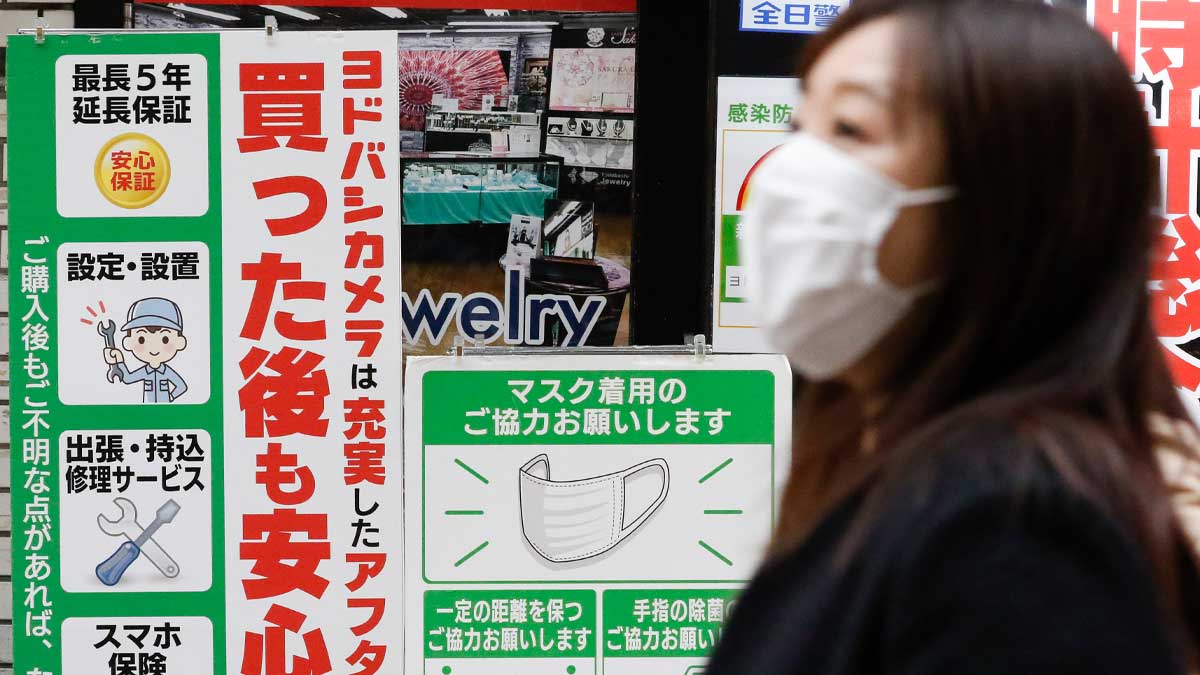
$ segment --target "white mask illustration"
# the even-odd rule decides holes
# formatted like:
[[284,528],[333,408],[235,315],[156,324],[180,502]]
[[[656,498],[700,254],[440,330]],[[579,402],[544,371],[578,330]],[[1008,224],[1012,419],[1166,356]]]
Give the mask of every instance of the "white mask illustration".
[[797,132],[793,140],[776,149],[762,164],[754,177],[743,223],[742,258],[748,269],[748,289],[753,308],[771,346],[789,357],[794,370],[812,379],[824,379],[842,372],[865,354],[906,314],[913,301],[933,287],[929,284],[899,289],[879,274],[877,264],[878,247],[904,207],[950,200],[955,190],[946,186],[911,191],[841,150],[813,136]]
[[[652,515],[666,499],[669,483],[668,465],[661,459],[653,459],[615,473],[597,477],[568,481],[551,481],[548,455],[542,454],[532,459],[520,469],[519,485],[522,528],[526,539],[539,555],[552,562],[569,562],[597,556],[613,548],[626,539]],[[626,525],[626,481],[634,475],[652,469],[661,471],[662,486],[657,498]]]

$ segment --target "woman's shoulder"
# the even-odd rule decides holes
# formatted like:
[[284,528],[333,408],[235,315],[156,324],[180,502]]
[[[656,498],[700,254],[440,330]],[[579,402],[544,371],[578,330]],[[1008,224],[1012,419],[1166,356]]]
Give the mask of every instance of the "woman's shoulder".
[[[1013,422],[978,422],[951,433],[911,471],[899,478],[871,530],[871,547],[862,551],[894,593],[914,602],[931,585],[953,577],[959,580],[950,587],[980,593],[963,607],[1008,603],[1015,584],[1021,584],[1024,600],[1017,604],[1033,606],[1039,597],[1057,596],[1070,588],[1099,588],[1121,583],[1124,588],[1111,609],[1154,606],[1153,571],[1138,542],[1133,525],[1113,502],[1119,500],[1098,483],[1097,469],[1078,457],[1096,449],[1053,447],[1062,436],[1043,436]],[[1120,467],[1112,467],[1110,479],[1121,483]]]
[[[972,672],[971,664],[992,659],[990,672],[1176,672],[1171,641],[1160,614],[1152,568],[1120,514],[1091,483],[1095,476],[1078,456],[1095,448],[1054,448],[1055,437],[1038,435],[1012,423],[973,424],[949,435],[917,470],[903,476],[888,503],[894,514],[882,517],[864,554],[875,567],[889,601],[881,617],[890,652],[914,654],[914,661],[957,664],[940,672]],[[944,632],[931,635],[930,626],[945,626]],[[1120,467],[1112,467],[1113,478],[1120,482]],[[1094,642],[1094,635],[1105,635],[1103,643]]]
[[1071,497],[1073,493],[1061,462],[1055,462],[1043,441],[1038,441],[1015,421],[983,419],[962,423],[929,442],[912,444],[908,452],[902,452],[886,465],[882,477],[889,484],[924,517],[934,511],[982,501],[1014,499],[1035,506],[1042,502],[1030,498],[1053,501]]
[[935,447],[919,454],[920,459],[886,469],[883,484],[889,485],[877,499],[880,529],[907,534],[890,538],[895,545],[910,550],[924,550],[950,539],[967,538],[1001,540],[1016,546],[1052,545],[1058,547],[1070,544],[1092,548],[1098,544],[1110,553],[1132,551],[1132,540],[1103,496],[1091,487],[1097,484],[1096,468],[1080,459],[1089,449],[1054,447],[1055,441],[1037,437],[1013,422],[985,420],[966,424],[945,435]]
[[[1109,500],[1122,491],[1141,489],[1129,479],[1132,468],[1110,439],[1094,433],[1089,440],[1050,430],[1034,431],[1028,425],[1006,420],[981,420],[963,425],[942,436],[933,449],[921,449],[918,461],[900,461],[890,469],[897,498],[912,506],[907,513],[922,519],[988,504],[1005,507],[1007,511],[1068,520],[1106,521],[1112,513]],[[1178,519],[1200,553],[1200,435],[1193,424],[1157,414],[1148,416],[1158,469]]]
[[[1131,535],[1109,508],[1074,485],[1068,464],[1052,459],[1053,451],[1017,425],[1004,422],[981,422],[964,425],[910,458],[897,457],[873,485],[828,516],[829,537],[822,528],[808,544],[769,568],[752,598],[761,605],[801,607],[816,593],[819,606],[844,608],[834,625],[845,634],[858,630],[898,663],[946,665],[935,672],[1089,672],[1176,672],[1159,657],[1172,653],[1158,613],[1152,570]],[[1150,665],[1129,663],[1135,655],[1159,659]],[[1094,634],[1107,635],[1104,645],[1088,642]]]

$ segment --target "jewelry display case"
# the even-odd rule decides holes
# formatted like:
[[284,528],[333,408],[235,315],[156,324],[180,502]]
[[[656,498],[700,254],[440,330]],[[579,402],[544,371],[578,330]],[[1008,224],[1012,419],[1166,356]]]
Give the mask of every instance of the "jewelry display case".
[[420,226],[464,224],[501,224],[507,227],[514,215],[543,217],[546,199],[557,198],[562,162],[560,157],[549,155],[435,153],[401,153],[401,167],[403,178],[401,195],[403,226]]

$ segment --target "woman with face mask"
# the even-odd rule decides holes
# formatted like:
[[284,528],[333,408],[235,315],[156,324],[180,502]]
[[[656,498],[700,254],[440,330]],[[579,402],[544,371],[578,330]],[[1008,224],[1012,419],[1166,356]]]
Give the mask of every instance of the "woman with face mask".
[[1153,247],[1163,229],[1153,149],[1142,100],[1117,54],[1081,19],[1037,2],[1010,0],[856,0],[833,27],[808,46],[795,137],[771,153],[752,180],[742,242],[755,306],[768,337],[801,377],[794,458],[772,551],[761,572],[736,602],[707,675],[794,673],[829,675],[887,673],[910,675],[1181,674],[1198,665],[1200,602],[1197,561],[1159,459],[1169,451],[1174,469],[1196,464],[1193,436],[1151,325],[1147,287]]

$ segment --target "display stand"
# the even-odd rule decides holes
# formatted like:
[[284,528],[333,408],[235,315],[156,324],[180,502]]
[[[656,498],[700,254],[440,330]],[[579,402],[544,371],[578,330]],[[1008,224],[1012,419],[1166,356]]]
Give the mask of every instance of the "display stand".
[[543,217],[546,200],[557,197],[562,159],[550,155],[509,153],[499,154],[477,153],[421,153],[402,153],[400,169],[404,176],[401,199],[405,240],[403,255],[406,260],[494,261],[504,251],[510,222],[514,215]]
[[633,157],[635,125],[633,91],[634,46],[636,42],[636,26],[622,26],[563,28],[556,29],[552,38],[548,104],[544,119],[544,152],[564,157],[564,169],[561,188],[563,198],[593,202],[603,211],[621,212],[628,209],[632,194]]
[[465,152],[477,145],[481,145],[496,151],[502,150],[495,145],[493,131],[505,135],[505,146],[515,152],[535,153],[540,150],[541,114],[509,111],[434,111],[427,113],[425,151]]

